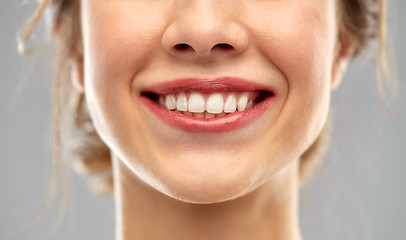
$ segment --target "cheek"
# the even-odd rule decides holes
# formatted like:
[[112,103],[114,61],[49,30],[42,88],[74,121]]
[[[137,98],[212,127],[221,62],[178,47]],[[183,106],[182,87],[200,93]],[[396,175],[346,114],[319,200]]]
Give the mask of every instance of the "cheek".
[[[144,5],[143,1],[110,1],[85,0],[82,9],[82,18],[85,65],[85,86],[86,96],[94,123],[101,136],[110,147],[117,144],[117,141],[129,141],[123,136],[119,136],[123,133],[114,127],[127,123],[137,122],[139,112],[133,103],[134,98],[131,86],[134,76],[138,74],[151,57],[159,45],[164,27],[165,19],[164,7],[149,3]],[[135,132],[134,136],[143,137],[141,132],[135,128],[128,131]]]
[[82,20],[84,40],[85,55],[91,64],[88,69],[91,79],[108,79],[112,81],[114,79],[125,79],[131,82],[131,76],[145,64],[147,58],[154,50],[160,38],[160,32],[162,32],[165,13],[164,15],[159,9],[155,9],[149,4],[144,5],[139,1],[135,2],[131,1],[124,2],[118,1],[105,2],[98,4],[94,1],[89,0],[82,13]]
[[[331,1],[315,1],[322,5],[317,5],[307,0],[294,6],[282,3],[273,9],[271,14],[266,9],[258,15],[258,21],[263,23],[253,35],[255,35],[261,52],[281,71],[288,85],[288,91],[284,106],[277,123],[273,126],[275,139],[287,139],[282,143],[296,147],[301,144],[302,153],[316,138],[324,125],[327,116],[329,105],[331,73],[336,32],[335,8]],[[281,149],[287,148],[281,145]],[[281,143],[283,141],[273,141]]]
[[332,59],[336,28],[334,8],[331,3],[324,3],[324,1],[315,1],[318,2],[323,2],[324,6],[312,6],[316,3],[310,3],[306,0],[305,3],[292,6],[292,4],[281,4],[272,9],[272,14],[265,9],[262,15],[257,15],[258,20],[255,20],[258,26],[255,30],[254,34],[258,40],[260,51],[264,53],[279,69],[284,75],[289,84],[289,91],[300,86],[306,88],[310,96],[318,92],[319,88],[329,84],[329,80],[331,71]]

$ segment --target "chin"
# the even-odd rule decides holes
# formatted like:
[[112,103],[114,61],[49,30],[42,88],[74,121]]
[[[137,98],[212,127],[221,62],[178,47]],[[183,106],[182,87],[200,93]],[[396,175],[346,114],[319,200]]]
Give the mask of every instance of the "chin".
[[248,181],[243,181],[240,179],[236,180],[222,180],[214,181],[212,180],[196,182],[196,181],[185,181],[181,183],[175,182],[176,183],[167,184],[162,193],[170,197],[180,201],[189,203],[198,204],[208,204],[219,203],[234,199],[244,195],[254,189],[253,184]]
[[199,167],[187,168],[187,166],[183,166],[180,168],[160,169],[161,171],[168,170],[165,172],[160,172],[154,174],[156,180],[150,185],[157,190],[170,197],[183,202],[198,204],[203,204],[218,203],[234,199],[244,195],[259,186],[259,180],[266,178],[259,175],[258,171],[253,171],[253,167],[247,168],[236,164],[232,167],[226,168],[216,165],[209,167]]

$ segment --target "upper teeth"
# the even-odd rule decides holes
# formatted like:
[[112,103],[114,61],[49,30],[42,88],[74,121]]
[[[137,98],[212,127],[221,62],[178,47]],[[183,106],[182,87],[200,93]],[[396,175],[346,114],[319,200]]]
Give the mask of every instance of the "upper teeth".
[[241,93],[213,93],[205,97],[205,95],[201,93],[195,92],[188,94],[189,96],[183,92],[177,94],[161,95],[159,97],[159,104],[164,107],[170,110],[177,110],[181,112],[188,113],[201,113],[218,114],[223,115],[226,113],[232,113],[238,111],[243,111],[248,109],[253,106],[253,101],[249,99],[249,92]]

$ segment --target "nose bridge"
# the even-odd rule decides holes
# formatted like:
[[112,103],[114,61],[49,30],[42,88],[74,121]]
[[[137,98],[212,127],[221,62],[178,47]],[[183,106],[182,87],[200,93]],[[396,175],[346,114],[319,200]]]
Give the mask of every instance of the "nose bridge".
[[244,43],[248,39],[242,27],[237,24],[232,16],[231,9],[227,7],[226,1],[212,0],[182,0],[178,5],[171,24],[168,27],[163,37],[163,43],[164,47],[173,53],[178,45],[184,47],[176,49],[186,49],[193,50],[194,54],[201,57],[210,55],[215,50],[217,45],[221,49],[233,49],[235,52],[244,48]]
[[208,0],[198,0],[194,1],[192,0],[188,5],[185,10],[184,14],[180,13],[179,20],[182,24],[187,24],[192,30],[196,30],[202,35],[207,35],[218,32],[221,25],[225,26],[225,21],[227,12],[222,9],[221,4],[217,4],[218,1]]

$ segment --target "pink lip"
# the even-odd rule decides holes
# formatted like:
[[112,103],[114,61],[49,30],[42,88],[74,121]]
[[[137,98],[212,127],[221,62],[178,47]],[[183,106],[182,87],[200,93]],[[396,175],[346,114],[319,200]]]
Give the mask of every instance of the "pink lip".
[[142,94],[140,96],[141,100],[146,107],[165,123],[178,129],[191,132],[223,132],[235,130],[242,128],[252,123],[261,116],[269,107],[276,95],[274,90],[267,86],[237,78],[225,77],[212,79],[182,79],[155,85],[143,89],[141,93],[153,93],[165,95],[182,92],[198,92],[203,93],[226,92],[240,92],[261,91],[272,92],[271,96],[266,98],[253,107],[245,111],[232,113],[220,118],[205,119],[189,116],[169,110],[156,103],[146,95]]

